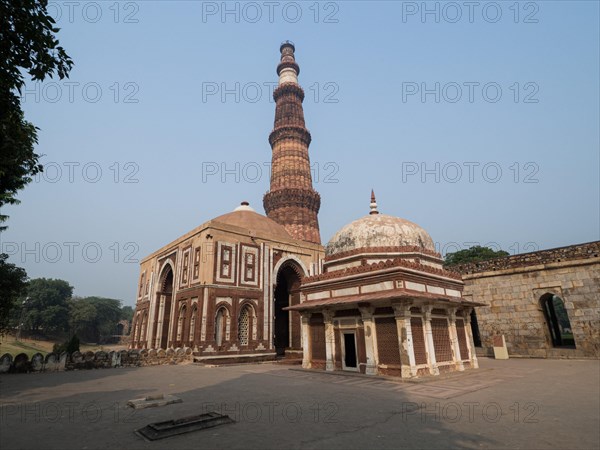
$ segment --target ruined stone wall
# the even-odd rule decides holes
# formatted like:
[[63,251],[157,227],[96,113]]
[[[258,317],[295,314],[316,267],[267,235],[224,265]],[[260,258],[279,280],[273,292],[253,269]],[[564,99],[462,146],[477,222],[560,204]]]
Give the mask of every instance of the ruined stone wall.
[[[509,355],[530,357],[587,358],[600,358],[600,258],[598,254],[600,242],[585,244],[497,259],[462,267],[463,278],[465,282],[464,297],[490,305],[476,308],[482,345],[482,354],[493,355],[492,338],[496,335],[505,335]],[[540,300],[543,295],[548,293],[558,295],[564,302],[570,321],[576,348],[554,347]]]

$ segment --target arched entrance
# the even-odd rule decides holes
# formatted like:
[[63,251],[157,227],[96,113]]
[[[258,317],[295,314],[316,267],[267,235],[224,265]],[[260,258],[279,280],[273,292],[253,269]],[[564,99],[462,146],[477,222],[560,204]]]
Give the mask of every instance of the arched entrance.
[[553,346],[560,347],[575,348],[575,343],[569,318],[563,300],[557,295],[550,293],[546,293],[540,299],[541,305],[543,309]]
[[167,264],[164,268],[159,279],[159,284],[155,303],[153,335],[152,339],[155,344],[155,348],[161,348],[166,349],[168,344],[168,335],[170,320],[172,295],[173,289],[173,271],[171,265]]
[[480,332],[478,322],[477,316],[474,308],[473,308],[470,314],[470,319],[471,329],[475,348],[476,347],[482,347]]
[[274,346],[279,357],[285,355],[286,349],[294,349],[301,350],[301,345],[300,316],[298,312],[289,312],[282,309],[292,305],[298,304],[300,300],[300,295],[299,291],[301,279],[303,272],[300,266],[292,260],[287,260],[280,268],[277,273],[276,284],[274,294],[274,323],[273,330]]

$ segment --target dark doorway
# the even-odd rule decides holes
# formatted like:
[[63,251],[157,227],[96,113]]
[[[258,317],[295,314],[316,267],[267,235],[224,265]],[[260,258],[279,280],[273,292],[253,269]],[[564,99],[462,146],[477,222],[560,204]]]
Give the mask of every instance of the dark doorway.
[[292,323],[290,328],[291,317],[295,317],[288,311],[284,311],[283,308],[290,306],[292,297],[297,296],[297,292],[300,286],[300,278],[290,263],[281,267],[277,275],[277,281],[274,294],[275,301],[274,304],[274,345],[278,356],[284,356],[285,350],[291,346],[290,335],[297,331],[299,334],[299,324]]
[[353,331],[348,333],[343,333],[344,339],[344,368],[349,369],[357,369],[356,341],[355,334]]
[[476,309],[473,309],[470,314],[471,320],[471,327],[473,339],[475,347],[482,347],[481,338],[478,323],[477,316],[475,310]]
[[559,296],[548,293],[544,295],[540,299],[552,341],[554,347],[575,348],[575,343],[569,318],[563,302]]

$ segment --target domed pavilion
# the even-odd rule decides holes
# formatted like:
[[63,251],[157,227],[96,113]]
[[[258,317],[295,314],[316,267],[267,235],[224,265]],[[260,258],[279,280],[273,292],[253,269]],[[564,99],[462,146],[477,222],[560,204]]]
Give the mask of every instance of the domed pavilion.
[[373,191],[369,214],[345,226],[336,233],[326,246],[323,273],[302,279],[301,302],[286,309],[301,312],[304,348],[303,367],[329,370],[347,370],[370,374],[383,374],[408,378],[478,367],[468,318],[474,305],[480,305],[462,298],[463,283],[459,274],[444,270],[441,255],[436,252],[433,240],[422,227],[405,219],[379,213]]

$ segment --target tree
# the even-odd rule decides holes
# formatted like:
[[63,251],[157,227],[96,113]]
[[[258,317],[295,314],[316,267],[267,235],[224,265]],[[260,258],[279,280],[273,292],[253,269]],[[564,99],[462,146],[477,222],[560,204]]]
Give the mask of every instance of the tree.
[[0,334],[4,334],[9,328],[9,318],[16,309],[20,299],[25,295],[27,284],[27,275],[25,270],[7,262],[8,255],[0,254]]
[[496,251],[488,247],[474,246],[473,247],[455,252],[446,254],[444,263],[445,267],[450,267],[462,264],[487,260],[500,257],[509,256],[508,252],[501,250]]
[[[16,193],[31,181],[31,177],[44,169],[39,162],[39,155],[34,152],[34,146],[37,142],[37,127],[25,120],[20,101],[21,90],[25,83],[24,73],[28,73],[33,81],[41,81],[56,74],[61,79],[66,77],[74,64],[54,36],[60,29],[54,27],[55,20],[47,13],[47,0],[0,0],[0,182],[0,208],[7,204],[18,204]],[[7,216],[0,214],[0,223],[7,221]]]
[[121,316],[120,320],[126,320],[130,323],[132,319],[134,314],[134,310],[133,307],[126,305],[121,308]]
[[[16,193],[32,180],[33,176],[43,170],[38,154],[34,150],[34,146],[38,143],[36,127],[25,119],[20,102],[20,94],[25,82],[24,74],[28,73],[33,81],[41,81],[56,74],[61,79],[66,77],[74,64],[54,36],[60,30],[53,26],[55,22],[47,11],[47,0],[0,0],[0,210],[3,206],[19,204]],[[13,313],[15,300],[22,292],[26,278],[26,271],[6,262],[8,256],[0,253],[0,331],[6,328],[12,309]],[[3,224],[9,217],[0,213],[0,232],[6,228]]]
[[72,296],[73,288],[66,280],[54,279],[38,278],[30,281],[28,285],[26,294],[28,298],[23,307],[23,323],[30,331],[41,332],[45,334],[59,332],[67,332],[69,324],[69,301]]
[[71,333],[77,333],[84,341],[91,342],[103,342],[107,338],[115,334],[117,325],[123,314],[120,300],[98,297],[88,297],[84,298],[75,298],[70,301],[70,315]]
[[116,334],[116,326],[121,317],[121,301],[119,300],[99,297],[87,297],[85,300],[91,303],[95,308],[97,312],[94,327],[96,342],[101,342],[106,338],[115,334]]
[[69,318],[71,333],[79,334],[85,340],[90,341],[94,340],[92,329],[94,329],[97,312],[93,304],[85,299],[77,297],[72,299],[70,302],[70,320]]

